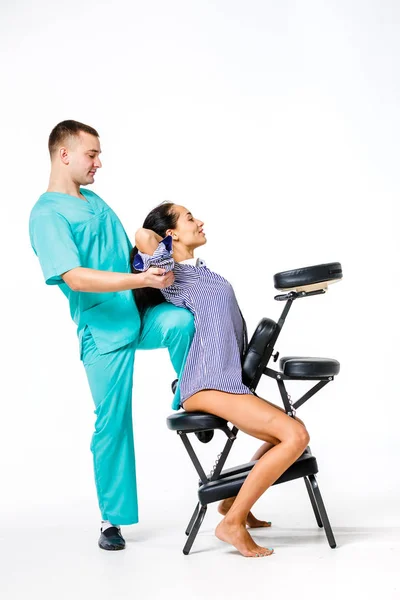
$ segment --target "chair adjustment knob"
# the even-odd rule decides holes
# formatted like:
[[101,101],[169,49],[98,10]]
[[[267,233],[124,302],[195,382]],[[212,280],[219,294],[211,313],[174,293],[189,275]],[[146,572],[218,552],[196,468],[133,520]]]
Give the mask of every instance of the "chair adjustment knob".
[[205,443],[206,443],[210,442],[214,435],[214,430],[205,430],[201,431],[195,432],[196,437],[198,438],[200,442]]

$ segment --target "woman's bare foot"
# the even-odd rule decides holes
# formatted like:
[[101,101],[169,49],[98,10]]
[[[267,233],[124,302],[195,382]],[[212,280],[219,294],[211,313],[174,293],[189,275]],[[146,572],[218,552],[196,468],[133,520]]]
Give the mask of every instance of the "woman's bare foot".
[[[271,522],[264,521],[258,519],[249,511],[246,519],[246,523],[249,528],[271,527]],[[236,498],[229,498],[220,502],[218,506],[218,511],[221,515],[225,516],[231,507],[235,499]]]
[[215,531],[216,537],[221,540],[232,545],[245,557],[262,557],[270,555],[273,553],[273,549],[265,548],[257,545],[248,532],[244,524],[230,524],[225,517],[217,527]]

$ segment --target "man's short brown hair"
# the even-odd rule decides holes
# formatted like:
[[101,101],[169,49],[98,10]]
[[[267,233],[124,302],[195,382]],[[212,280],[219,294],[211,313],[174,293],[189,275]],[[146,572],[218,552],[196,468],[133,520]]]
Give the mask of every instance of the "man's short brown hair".
[[68,136],[77,136],[82,131],[90,134],[94,136],[99,137],[98,132],[93,128],[77,121],[71,120],[65,120],[56,125],[51,132],[49,138],[48,146],[49,150],[51,156],[64,141]]

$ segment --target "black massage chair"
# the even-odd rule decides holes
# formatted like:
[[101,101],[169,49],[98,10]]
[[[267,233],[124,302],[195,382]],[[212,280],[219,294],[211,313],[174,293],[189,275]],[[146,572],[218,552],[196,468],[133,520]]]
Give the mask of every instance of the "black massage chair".
[[[285,292],[274,297],[277,300],[286,302],[278,323],[266,317],[260,321],[248,345],[243,358],[243,381],[254,393],[263,374],[276,380],[286,413],[291,417],[295,417],[295,411],[339,373],[340,363],[335,359],[287,356],[279,360],[280,371],[276,370],[268,366],[271,359],[276,362],[279,356],[279,352],[274,353],[274,348],[288,313],[293,303],[297,299],[325,293],[329,284],[336,282],[342,278],[342,269],[340,263],[328,263],[279,273],[274,276],[274,288]],[[189,554],[205,515],[208,504],[237,495],[249,472],[256,462],[253,462],[222,470],[239,429],[234,426],[229,426],[227,421],[215,415],[199,412],[189,412],[181,411],[166,418],[168,428],[177,432],[189,455],[200,478],[198,492],[198,502],[185,532],[188,537],[183,549],[185,555]],[[308,446],[305,451],[278,479],[274,485],[303,477],[318,526],[324,528],[330,547],[335,548],[336,544],[315,475],[318,471],[317,461]],[[193,432],[202,443],[209,443],[214,435],[214,430],[221,430],[228,438],[210,474],[206,475],[187,435]],[[299,399],[293,403],[285,387],[285,381],[304,380],[312,381],[314,385]],[[173,390],[177,382],[173,383]]]

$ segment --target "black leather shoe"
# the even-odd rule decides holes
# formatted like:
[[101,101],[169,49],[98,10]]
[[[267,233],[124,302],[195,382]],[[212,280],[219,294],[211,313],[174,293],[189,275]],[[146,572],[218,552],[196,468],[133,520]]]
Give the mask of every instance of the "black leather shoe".
[[102,530],[98,543],[99,547],[105,550],[115,551],[116,550],[121,550],[125,548],[125,541],[121,534],[120,528],[114,527],[110,527],[103,531]]

